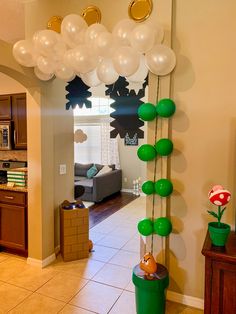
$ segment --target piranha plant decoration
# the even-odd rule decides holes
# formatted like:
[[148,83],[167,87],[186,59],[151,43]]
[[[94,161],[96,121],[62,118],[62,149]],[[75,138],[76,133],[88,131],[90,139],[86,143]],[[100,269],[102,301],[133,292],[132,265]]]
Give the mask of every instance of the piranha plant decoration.
[[223,246],[226,244],[228,236],[230,232],[230,225],[221,222],[222,217],[226,209],[225,205],[229,202],[231,197],[231,193],[227,190],[226,190],[220,185],[216,185],[209,191],[208,196],[209,199],[211,203],[219,207],[217,212],[209,210],[208,209],[208,213],[217,219],[217,222],[211,222],[208,224],[208,228],[210,235],[211,240],[213,245],[218,246]]

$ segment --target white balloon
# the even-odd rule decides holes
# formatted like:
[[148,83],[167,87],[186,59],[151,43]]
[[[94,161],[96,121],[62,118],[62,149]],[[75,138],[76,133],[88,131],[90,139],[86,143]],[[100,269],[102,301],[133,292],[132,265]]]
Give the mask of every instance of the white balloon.
[[109,58],[110,57],[113,55],[118,46],[115,42],[115,40],[111,33],[107,32],[103,32],[99,34],[94,43],[94,48],[96,53],[100,56]]
[[36,33],[33,37],[33,41],[35,48],[35,49],[38,53],[43,55],[46,56],[53,53],[54,46],[59,42],[60,38],[59,34],[56,32],[52,30],[43,30],[36,32]]
[[147,20],[144,24],[148,26],[150,28],[151,28],[154,33],[155,40],[155,44],[159,44],[162,43],[162,42],[164,38],[164,30],[162,26],[163,25],[161,25],[155,21],[153,21]]
[[53,73],[55,71],[56,65],[55,61],[47,57],[41,56],[40,55],[37,59],[37,66],[38,68],[42,73],[49,74]]
[[135,26],[136,24],[133,20],[129,19],[123,19],[117,23],[113,29],[112,33],[117,43],[119,43],[123,45],[129,45],[130,43],[130,39],[129,37],[131,32]]
[[94,54],[92,50],[90,49],[85,45],[80,45],[73,49],[72,54],[71,56],[69,53],[69,57],[67,54],[67,59],[69,59],[69,65],[77,72],[84,74],[88,72],[90,72],[95,69],[98,63],[98,57]]
[[100,80],[107,85],[112,84],[119,78],[119,75],[114,68],[113,63],[111,59],[103,59],[101,63],[98,65],[97,70],[97,75]]
[[63,41],[61,36],[60,35],[60,40],[56,43],[54,47],[53,52],[50,56],[51,57],[56,60],[59,61],[63,60],[64,54],[66,53],[67,49],[66,45]]
[[85,36],[87,28],[88,27],[84,28],[79,32],[78,38],[78,44],[75,45],[77,46],[79,44],[80,45],[81,44],[85,44]]
[[155,36],[153,30],[148,26],[144,24],[140,24],[142,25],[137,25],[132,31],[130,35],[130,42],[132,47],[141,53],[145,53],[151,49],[154,45],[155,40]]
[[63,57],[62,61],[65,65],[73,68],[73,64],[74,56],[73,58],[74,53],[74,49],[70,49],[66,51]]
[[41,80],[43,81],[47,81],[53,78],[54,76],[54,74],[53,73],[49,74],[46,74],[42,72],[37,68],[39,67],[34,67],[34,72],[36,76],[37,77]]
[[85,44],[90,45],[92,46],[95,42],[99,35],[100,34],[103,32],[106,32],[106,27],[101,24],[96,23],[91,25],[87,28],[87,29],[85,33]]
[[74,48],[75,47],[83,42],[84,36],[83,31],[87,28],[87,24],[83,18],[79,15],[74,14],[70,14],[65,17],[62,22],[61,27],[61,33],[62,37],[65,42],[70,48]]
[[17,42],[16,42],[13,47],[13,55],[17,62],[24,66],[28,67],[32,67],[36,65],[36,53],[33,44],[31,40],[21,40]]
[[75,77],[76,76],[74,70],[70,67],[66,66],[66,65],[62,63],[56,68],[55,73],[56,77],[67,82],[73,80]]
[[169,74],[174,68],[176,64],[176,58],[175,54],[172,49],[164,45],[160,44],[158,44],[153,47],[150,51],[149,50],[145,56],[145,58],[146,64],[150,71],[155,74],[158,75],[163,76]]
[[133,82],[137,83],[140,82],[144,82],[144,81],[148,74],[148,69],[145,62],[145,58],[144,55],[141,55],[139,68],[138,69],[134,74],[128,77],[126,77],[129,82]]
[[135,73],[138,69],[140,62],[140,54],[130,47],[122,46],[117,49],[112,59],[114,67],[117,72],[120,76],[129,76]]
[[88,73],[82,74],[81,73],[81,78],[84,83],[88,86],[93,87],[99,86],[102,82],[99,79],[97,75],[96,69]]

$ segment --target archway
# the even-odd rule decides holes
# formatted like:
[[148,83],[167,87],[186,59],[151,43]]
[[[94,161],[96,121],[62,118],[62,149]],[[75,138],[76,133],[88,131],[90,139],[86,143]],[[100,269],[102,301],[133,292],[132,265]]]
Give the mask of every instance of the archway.
[[[29,242],[28,249],[29,253],[28,262],[39,266],[43,266],[49,263],[55,258],[54,247],[58,245],[58,241],[59,235],[57,234],[55,244],[54,224],[55,208],[58,208],[58,204],[65,199],[71,199],[73,192],[73,167],[68,167],[67,175],[63,178],[57,176],[57,163],[61,163],[62,157],[64,162],[69,164],[68,160],[73,159],[73,148],[64,145],[58,145],[58,142],[62,143],[69,137],[73,138],[73,125],[71,121],[71,133],[70,127],[62,128],[70,119],[69,113],[65,113],[64,100],[64,86],[56,80],[49,82],[40,82],[33,74],[32,69],[24,68],[17,64],[12,55],[12,46],[0,40],[1,57],[0,55],[0,72],[10,77],[21,84],[27,91],[27,125],[28,133],[27,137],[28,147],[28,236]],[[60,132],[63,132],[60,139],[58,136]]]

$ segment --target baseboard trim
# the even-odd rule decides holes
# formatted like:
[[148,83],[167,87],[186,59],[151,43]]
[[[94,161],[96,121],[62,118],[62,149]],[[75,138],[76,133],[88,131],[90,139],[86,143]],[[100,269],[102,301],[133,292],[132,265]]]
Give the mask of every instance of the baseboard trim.
[[199,298],[194,297],[186,295],[184,295],[168,290],[167,291],[166,298],[167,300],[179,303],[196,308],[203,310],[204,308],[204,300]]
[[121,193],[122,192],[132,193],[133,195],[133,189],[121,189]]
[[[122,189],[121,192],[123,192],[132,193],[133,195],[133,189]],[[146,194],[142,192],[141,191],[140,196],[146,196]]]
[[60,252],[60,245],[59,245],[55,247],[54,252],[55,250],[55,255],[57,256]]
[[54,252],[53,254],[49,256],[43,260],[36,259],[28,257],[27,260],[27,264],[34,266],[39,266],[37,267],[43,268],[52,263],[56,258],[56,256]]

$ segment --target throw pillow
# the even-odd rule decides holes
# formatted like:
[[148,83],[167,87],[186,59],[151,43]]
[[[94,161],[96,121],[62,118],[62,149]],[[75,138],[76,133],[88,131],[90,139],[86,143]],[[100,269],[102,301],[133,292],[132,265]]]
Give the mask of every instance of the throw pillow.
[[[105,166],[100,164],[95,164],[96,168],[97,166],[98,171],[99,171]],[[111,170],[115,170],[115,164],[109,164],[111,165],[107,165],[111,168],[113,169]]]
[[106,165],[95,175],[98,176],[112,171],[112,167],[111,169],[108,165]]
[[97,168],[99,172],[103,167],[103,165],[99,164],[95,164],[95,165]]
[[98,171],[95,165],[93,165],[87,172],[87,178],[90,179],[96,175]]
[[87,173],[87,172],[93,165],[93,163],[86,164],[76,163],[75,164],[75,169],[74,167],[75,171],[74,169],[75,176],[82,176],[86,177]]

